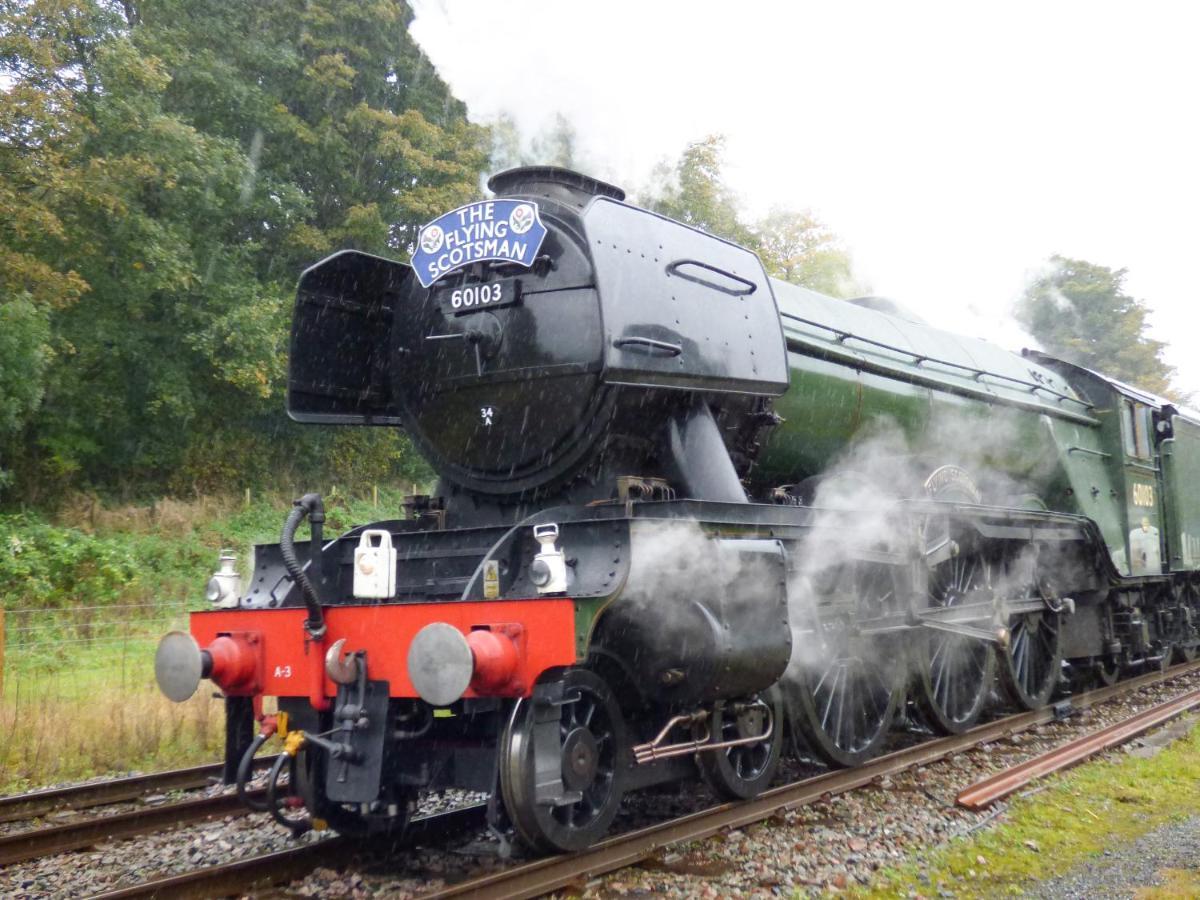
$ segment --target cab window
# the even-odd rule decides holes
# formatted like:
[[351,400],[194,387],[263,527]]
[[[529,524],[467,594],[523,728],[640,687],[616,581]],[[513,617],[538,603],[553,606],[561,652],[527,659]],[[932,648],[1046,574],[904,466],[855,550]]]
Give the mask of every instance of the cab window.
[[1142,404],[1135,403],[1129,400],[1122,400],[1122,432],[1125,452],[1127,456],[1145,459],[1151,458],[1151,449],[1149,425],[1149,409]]

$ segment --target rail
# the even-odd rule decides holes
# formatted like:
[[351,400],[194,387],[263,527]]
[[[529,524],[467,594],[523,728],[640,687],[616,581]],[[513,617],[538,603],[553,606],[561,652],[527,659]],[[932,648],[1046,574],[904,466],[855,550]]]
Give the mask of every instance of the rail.
[[[51,789],[0,797],[0,823],[4,823],[43,816],[59,809],[81,809],[136,800],[147,795],[169,791],[201,788],[221,778],[224,768],[222,762],[205,765]],[[255,766],[260,769],[267,768],[273,764],[275,755],[255,759]]]
[[[150,881],[94,896],[92,900],[133,900],[137,898],[169,897],[173,900],[203,900],[223,896],[243,896],[253,889],[268,887],[304,876],[317,867],[344,863],[358,852],[370,849],[371,845],[335,836],[299,847]],[[410,824],[398,846],[411,846],[421,842],[442,840],[470,829],[481,827],[486,823],[486,805],[479,804],[416,818]]]
[[1124,720],[1070,742],[978,782],[960,792],[955,799],[959,806],[974,810],[981,809],[1006,796],[1033,780],[1061,770],[1127,741],[1200,705],[1200,690],[1195,690]]
[[[126,838],[155,832],[164,828],[206,821],[214,817],[246,815],[250,812],[234,792],[137,809],[111,815],[95,816],[82,821],[28,830],[0,837],[0,867],[90,846],[102,840]],[[263,797],[261,791],[250,792],[250,796]]]

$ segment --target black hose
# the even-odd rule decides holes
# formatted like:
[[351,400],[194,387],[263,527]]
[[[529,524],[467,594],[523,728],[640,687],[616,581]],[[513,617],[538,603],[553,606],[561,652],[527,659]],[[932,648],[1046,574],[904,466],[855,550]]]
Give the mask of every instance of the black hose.
[[307,516],[311,531],[310,554],[310,567],[319,572],[321,567],[322,555],[323,524],[325,517],[322,498],[318,494],[310,493],[295,501],[285,523],[280,540],[280,551],[287,573],[299,586],[309,614],[303,626],[315,640],[324,636],[325,628],[319,597],[308,575],[300,565],[294,545],[294,536],[299,525]]
[[[277,784],[284,765],[290,762],[294,764],[295,758],[285,753],[281,753],[276,760],[268,776],[266,787],[266,797],[267,809],[275,820],[298,836],[308,831],[312,826],[311,816],[306,814],[295,818],[289,818],[282,813],[282,806],[277,795]],[[295,780],[295,767],[293,767],[292,774],[293,788]]]
[[255,755],[270,735],[260,733],[253,740],[242,757],[238,767],[235,781],[237,795],[240,801],[252,810],[260,812],[267,810],[267,804],[252,797],[248,794],[246,789]]

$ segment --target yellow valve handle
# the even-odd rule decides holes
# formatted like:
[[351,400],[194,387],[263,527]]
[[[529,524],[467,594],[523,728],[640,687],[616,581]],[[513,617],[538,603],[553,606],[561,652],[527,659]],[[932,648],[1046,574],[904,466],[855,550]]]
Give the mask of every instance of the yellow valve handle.
[[303,730],[296,730],[288,733],[284,741],[283,751],[290,756],[295,757],[305,744],[306,740],[305,734]]

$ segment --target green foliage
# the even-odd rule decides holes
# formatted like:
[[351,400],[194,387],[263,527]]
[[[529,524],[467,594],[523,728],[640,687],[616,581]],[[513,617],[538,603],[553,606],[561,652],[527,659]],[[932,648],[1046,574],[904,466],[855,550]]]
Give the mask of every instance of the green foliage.
[[9,299],[0,298],[0,435],[16,430],[37,407],[41,399],[43,388],[43,377],[48,358],[49,327],[46,310],[35,305],[28,295],[17,295]]
[[[205,498],[190,502],[163,500],[150,505],[107,509],[94,498],[76,498],[68,521],[56,522],[35,514],[0,514],[0,605],[7,609],[72,610],[123,604],[160,604],[176,608],[182,604],[203,608],[203,588],[215,567],[219,550],[229,547],[245,561],[253,544],[277,542],[294,493],[253,494],[251,503]],[[377,507],[370,482],[357,480],[320,485],[331,511],[326,533],[331,536],[360,523],[399,517],[402,497],[412,488],[410,481],[397,488],[380,487]],[[391,442],[382,437],[374,439],[383,448]],[[428,481],[414,481],[423,489]]]
[[175,496],[220,495],[266,485],[278,490],[290,489],[298,493],[323,484],[360,485],[396,485],[406,489],[413,483],[426,483],[433,478],[433,472],[405,435],[395,429],[354,427],[316,429],[290,422],[281,422],[274,428],[268,422],[248,429],[241,425],[231,426],[216,424],[195,428],[180,466],[173,472],[167,485]]
[[346,428],[335,431],[327,454],[329,475],[339,484],[348,485],[380,484],[393,480],[400,488],[409,489],[413,483],[426,484],[434,478],[433,471],[408,440],[395,430],[379,428]]
[[739,198],[724,181],[724,137],[713,135],[688,145],[674,166],[660,165],[655,172],[655,182],[645,202],[649,208],[682,222],[751,249],[759,255],[769,275],[837,297],[852,296],[865,291],[853,279],[850,256],[830,230],[809,209],[799,212],[776,208],[758,222],[746,222]]
[[486,161],[486,132],[466,122],[464,105],[454,98],[410,36],[411,9],[401,0],[317,0],[305,3],[276,0],[252,4],[230,4],[216,0],[155,0],[142,3],[137,40],[147,51],[164,55],[175,76],[168,91],[168,107],[206,132],[236,139],[249,153],[246,190],[274,193],[280,185],[303,207],[282,234],[262,235],[284,259],[273,258],[269,265],[277,269],[284,260],[297,267],[311,262],[313,254],[351,245],[366,250],[407,252],[419,224],[476,196],[478,175]]
[[0,2],[0,68],[18,77],[0,93],[0,422],[0,491],[13,479],[7,460],[17,449],[17,437],[36,412],[45,393],[45,377],[53,356],[50,345],[51,314],[75,302],[87,288],[85,280],[64,261],[63,251],[70,240],[67,212],[74,203],[103,203],[104,188],[85,182],[74,158],[84,137],[84,122],[72,91],[76,76],[70,65],[71,54],[62,39],[62,20],[77,19],[81,34],[93,33],[100,25],[89,17],[87,4],[58,3],[59,18],[38,18],[25,2]]
[[306,473],[343,472],[321,454],[367,446],[372,478],[386,459],[391,478],[409,474],[407,443],[338,437],[333,429],[293,427],[281,410],[291,304],[298,272],[327,252],[348,246],[404,257],[421,222],[476,196],[488,138],[467,116],[407,33],[413,13],[402,0],[266,0],[246,5],[204,0],[144,0],[115,5],[103,0],[0,0],[0,69],[12,85],[0,100],[0,300],[13,333],[0,341],[0,438],[16,496],[39,503],[81,485],[144,495],[172,487],[200,491],[249,483],[286,465]]
[[674,166],[659,165],[655,173],[657,185],[647,202],[649,208],[691,226],[757,251],[760,245],[756,233],[742,218],[740,201],[723,179],[725,138],[719,135],[712,135],[688,145]]
[[117,603],[135,583],[141,562],[135,558],[128,543],[116,538],[102,538],[71,528],[52,525],[33,516],[0,516],[0,585],[4,586],[0,599],[4,607],[35,607],[44,609],[104,605]]
[[1171,379],[1174,369],[1164,362],[1162,355],[1166,344],[1146,336],[1148,309],[1144,303],[1124,292],[1125,269],[1113,269],[1081,260],[1055,256],[1050,259],[1050,270],[1030,283],[1016,308],[1017,318],[1048,352],[1076,364],[1095,370],[1150,391],[1168,396],[1172,394]]
[[[238,239],[229,212],[238,203],[246,159],[234,141],[201,133],[163,107],[169,77],[158,59],[141,54],[128,38],[114,35],[97,51],[94,71],[107,89],[92,105],[93,132],[86,144],[86,172],[121,199],[118,210],[90,207],[77,210],[77,224],[87,239],[74,247],[73,263],[92,288],[81,300],[54,318],[62,362],[50,375],[50,394],[38,423],[39,445],[82,467],[93,480],[110,483],[131,467],[148,477],[174,466],[182,437],[211,400],[232,401],[239,392],[253,394],[271,375],[270,345],[241,343],[242,351],[256,353],[255,374],[239,381],[223,368],[224,354],[211,352],[231,319],[248,307],[279,302],[260,297],[276,289],[255,283],[251,266],[254,246]],[[270,210],[264,206],[254,214],[270,221]]]
[[514,117],[507,113],[501,113],[491,125],[491,144],[489,159],[491,171],[497,172],[532,163],[524,150],[521,133]]
[[811,210],[795,211],[774,209],[755,226],[759,244],[758,251],[770,276],[833,296],[845,298],[869,293],[854,277],[850,256],[830,229],[819,220]]

